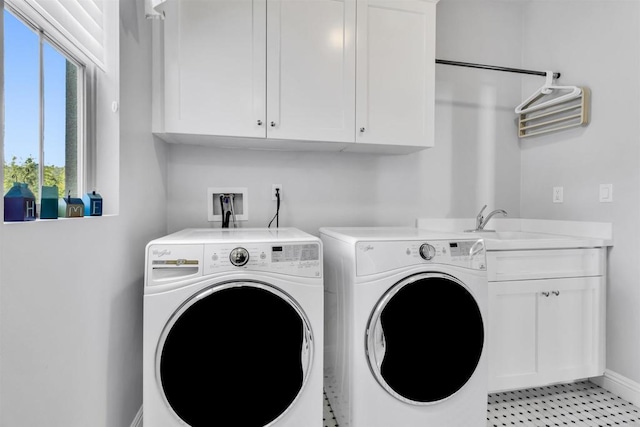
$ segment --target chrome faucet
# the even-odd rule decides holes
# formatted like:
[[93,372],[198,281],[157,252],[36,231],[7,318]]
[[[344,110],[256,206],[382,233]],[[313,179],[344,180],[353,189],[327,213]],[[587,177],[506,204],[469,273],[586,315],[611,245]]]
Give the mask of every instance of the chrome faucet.
[[[486,209],[487,205],[484,205],[478,214],[476,218],[476,226],[475,230],[466,230],[469,231],[484,231],[484,228],[490,219],[495,215],[500,213],[504,216],[507,216],[507,212],[501,209],[497,209],[492,211],[485,217],[483,215],[484,210]],[[491,230],[486,230],[487,232]]]

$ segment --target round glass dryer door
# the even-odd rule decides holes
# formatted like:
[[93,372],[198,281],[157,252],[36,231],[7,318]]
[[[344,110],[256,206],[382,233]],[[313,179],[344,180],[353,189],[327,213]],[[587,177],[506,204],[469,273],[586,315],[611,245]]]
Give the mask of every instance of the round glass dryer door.
[[156,355],[156,375],[166,402],[180,419],[191,427],[219,426],[265,427],[283,415],[297,398],[304,386],[312,363],[312,332],[308,319],[296,302],[285,293],[265,283],[242,281],[212,286],[191,298],[174,314],[162,333]]
[[474,373],[482,353],[484,341],[484,327],[481,312],[474,298],[465,285],[453,276],[437,273],[425,273],[406,278],[392,287],[380,300],[372,313],[367,327],[366,350],[370,368],[378,383],[392,395],[403,402],[418,405],[432,404],[449,398],[464,386]]

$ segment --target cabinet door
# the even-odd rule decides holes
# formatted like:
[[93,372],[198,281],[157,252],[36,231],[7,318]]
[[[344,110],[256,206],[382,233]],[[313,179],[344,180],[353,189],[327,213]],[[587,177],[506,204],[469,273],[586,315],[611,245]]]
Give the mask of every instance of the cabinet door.
[[354,142],[355,76],[355,0],[269,0],[267,26],[267,137],[272,138],[347,142]]
[[435,49],[435,21],[436,3],[417,0],[357,0],[357,65],[356,108],[356,142],[378,144],[433,147],[434,131]]
[[538,314],[538,308],[540,301],[540,292],[547,288],[542,281],[520,281],[518,282],[505,282],[489,283],[488,316],[487,343],[488,350],[489,392],[495,392],[510,389],[523,388],[540,381],[540,368],[537,355],[537,342],[539,333]]
[[265,137],[265,129],[266,55],[265,51],[266,25],[266,0],[222,0],[208,1],[183,0],[167,3],[164,44],[165,48],[165,132],[210,135]]
[[604,337],[604,288],[600,277],[582,277],[584,278],[561,279],[545,281],[548,287],[539,309],[540,332],[539,347],[540,364],[544,370],[547,383],[566,381],[602,375],[604,371]]
[[489,352],[489,391],[493,392],[511,389],[532,387],[602,375],[604,371],[604,288],[601,276],[557,279],[489,282],[488,328],[487,337]]

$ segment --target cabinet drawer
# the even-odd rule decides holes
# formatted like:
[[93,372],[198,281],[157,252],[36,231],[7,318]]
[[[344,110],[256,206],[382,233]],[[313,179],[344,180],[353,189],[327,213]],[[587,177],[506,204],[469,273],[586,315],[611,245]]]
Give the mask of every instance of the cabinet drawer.
[[502,281],[536,279],[591,276],[599,276],[605,274],[605,257],[603,248],[584,249],[538,250],[524,251],[493,251],[487,252],[487,272],[489,281]]

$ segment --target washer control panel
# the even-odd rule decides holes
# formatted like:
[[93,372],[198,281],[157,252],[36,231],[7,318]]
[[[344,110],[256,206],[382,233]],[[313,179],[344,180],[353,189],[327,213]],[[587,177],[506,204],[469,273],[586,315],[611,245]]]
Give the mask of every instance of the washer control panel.
[[170,245],[158,244],[149,246],[147,256],[146,286],[153,286],[222,272],[241,271],[270,272],[299,277],[317,278],[322,276],[322,253],[320,243],[316,242],[302,243],[280,243],[276,244],[260,243],[247,243],[243,242],[241,247],[238,243],[221,244],[176,244]]
[[486,270],[486,254],[483,240],[435,240],[431,241],[361,241],[356,244],[356,263],[357,275],[367,275],[415,265],[430,264],[440,264],[457,266],[477,270]]
[[239,271],[243,270],[271,272],[303,277],[320,277],[322,268],[320,243],[284,243],[280,244],[252,243],[245,243],[241,246],[224,244],[210,244],[204,245],[204,275],[228,271]]

